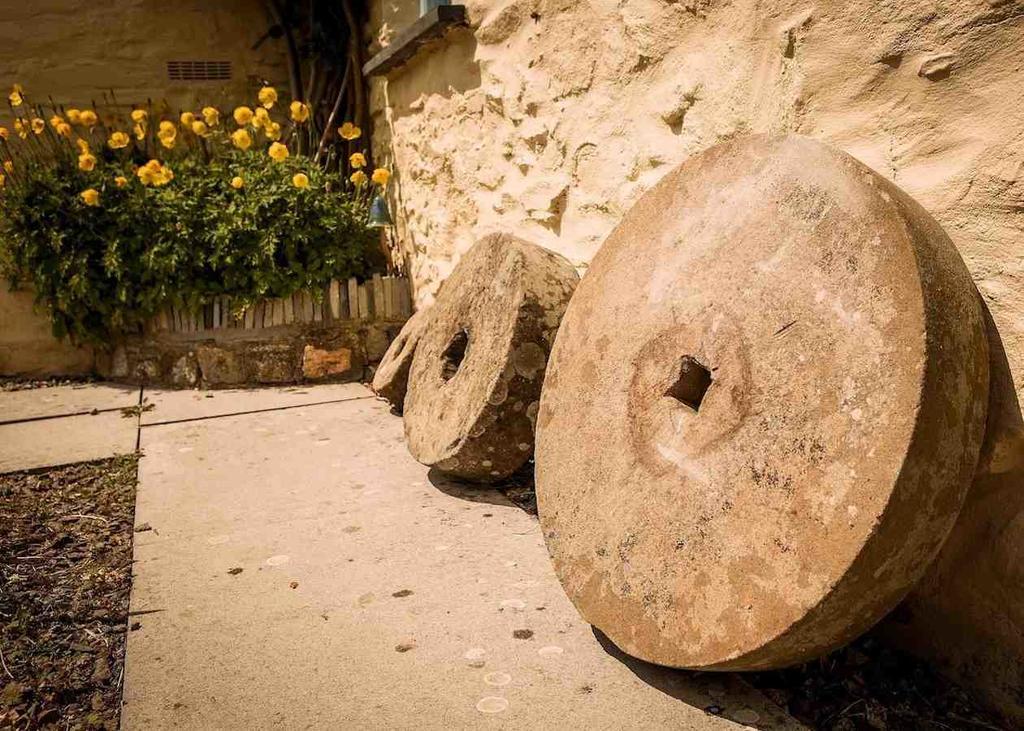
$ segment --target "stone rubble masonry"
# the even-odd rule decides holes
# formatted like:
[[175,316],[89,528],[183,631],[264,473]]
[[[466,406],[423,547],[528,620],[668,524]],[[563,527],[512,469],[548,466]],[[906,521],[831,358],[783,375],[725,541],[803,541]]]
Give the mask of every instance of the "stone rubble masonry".
[[103,376],[117,381],[184,388],[279,384],[324,381],[362,381],[370,376],[370,369],[403,325],[397,321],[335,321],[276,326],[256,331],[230,330],[187,333],[164,333],[130,338],[107,356],[97,358],[98,371]]

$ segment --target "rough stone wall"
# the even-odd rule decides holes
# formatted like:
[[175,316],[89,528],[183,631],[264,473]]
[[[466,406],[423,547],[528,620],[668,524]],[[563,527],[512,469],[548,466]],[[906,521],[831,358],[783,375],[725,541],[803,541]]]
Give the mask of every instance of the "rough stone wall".
[[57,375],[85,375],[92,372],[94,363],[93,351],[87,348],[75,348],[65,341],[60,341],[53,337],[49,321],[33,308],[33,294],[25,291],[12,292],[8,290],[5,283],[0,282],[0,376],[18,376],[45,377]]
[[379,362],[391,341],[401,329],[402,321],[352,321],[326,323],[302,323],[269,327],[259,330],[219,330],[202,333],[157,333],[127,338],[110,353],[97,354],[97,369],[100,375],[115,381],[184,388],[213,388],[326,381],[362,381],[372,378],[374,364]]
[[[0,18],[0,68],[4,69],[0,84],[5,88],[20,81],[35,101],[44,101],[49,94],[59,103],[84,105],[112,89],[121,103],[166,100],[173,110],[195,107],[199,103],[231,104],[251,96],[263,78],[283,85],[287,77],[284,40],[267,39],[255,50],[251,49],[270,26],[261,0],[220,0],[216,2],[180,0],[170,3],[157,0],[118,0],[112,3],[83,0],[35,0],[31,2],[6,3]],[[169,81],[166,63],[173,60],[232,61],[234,75],[230,81]]]
[[[995,381],[987,449],[964,514],[935,568],[906,607],[892,634],[978,687],[995,703],[1024,723],[1024,617],[1018,616],[1024,601],[1024,439],[1020,412],[1024,375],[1024,0],[906,0],[898,3],[774,0],[467,0],[471,29],[457,30],[372,87],[375,156],[395,169],[393,192],[398,234],[420,302],[427,302],[463,252],[482,234],[502,229],[562,252],[582,269],[633,202],[674,165],[712,144],[749,132],[792,130],[829,142],[857,157],[911,194],[939,220],[962,253],[992,316]],[[415,0],[374,0],[370,37],[377,46],[415,17]]]

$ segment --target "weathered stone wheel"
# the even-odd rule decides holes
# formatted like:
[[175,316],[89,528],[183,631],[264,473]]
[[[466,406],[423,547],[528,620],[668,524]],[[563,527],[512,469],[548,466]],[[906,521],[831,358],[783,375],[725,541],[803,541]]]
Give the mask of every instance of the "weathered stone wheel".
[[386,350],[374,374],[371,387],[376,394],[398,408],[402,407],[407,389],[408,376],[418,343],[428,323],[429,309],[420,309],[403,326],[399,333]]
[[667,666],[724,670],[780,668],[825,653],[866,630],[894,606],[928,566],[955,519],[976,462],[986,406],[987,348],[976,290],[953,245],[935,221],[906,194],[852,158],[807,138],[756,136],[718,146],[692,158],[643,196],[603,245],[570,304],[550,359],[538,422],[537,491],[542,528],[560,581],[582,615],[631,655]]
[[552,252],[508,235],[493,235],[483,239],[467,252],[444,284],[431,311],[430,322],[417,347],[410,372],[404,408],[404,423],[409,450],[418,461],[451,475],[471,480],[496,481],[511,475],[533,455],[535,422],[548,354],[562,316],[579,278],[569,261]]

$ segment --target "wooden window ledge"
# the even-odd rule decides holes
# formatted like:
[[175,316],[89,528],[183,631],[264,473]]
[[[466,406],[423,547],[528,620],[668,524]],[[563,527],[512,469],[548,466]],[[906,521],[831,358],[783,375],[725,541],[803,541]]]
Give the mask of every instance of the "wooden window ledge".
[[385,74],[403,65],[413,58],[422,47],[433,41],[442,38],[451,28],[468,25],[465,5],[442,5],[432,9],[407,28],[397,34],[389,45],[364,64],[363,73],[366,77]]

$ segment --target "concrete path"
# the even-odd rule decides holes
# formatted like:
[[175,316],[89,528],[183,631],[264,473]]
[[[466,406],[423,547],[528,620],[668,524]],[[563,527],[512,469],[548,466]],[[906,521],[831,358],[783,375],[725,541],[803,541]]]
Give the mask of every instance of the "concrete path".
[[560,728],[788,729],[800,727],[736,676],[674,672],[627,658],[580,620],[553,576],[537,522],[494,490],[464,487],[434,476],[407,455],[400,420],[357,384],[210,392],[145,390],[94,384],[0,394],[0,473],[102,458],[143,448],[136,516],[135,561],[122,722],[123,729]]
[[138,406],[140,396],[140,388],[100,384],[85,384],[78,386],[63,386],[0,393],[0,473],[47,467],[105,458],[135,452],[138,436],[138,418],[136,414],[123,415],[122,409]]
[[[553,575],[536,520],[492,490],[466,488],[435,478],[406,454],[400,420],[358,386],[268,392],[156,394],[141,431],[142,452],[136,522],[152,529],[136,533],[132,618],[140,626],[129,634],[122,724],[125,729],[553,728],[590,729],[655,728],[714,729],[798,727],[734,675],[698,675],[665,670],[624,658],[580,620]],[[723,718],[706,714],[707,707],[722,708]]]

